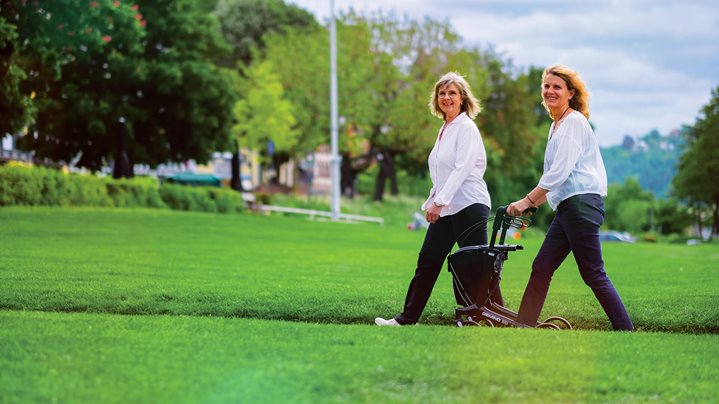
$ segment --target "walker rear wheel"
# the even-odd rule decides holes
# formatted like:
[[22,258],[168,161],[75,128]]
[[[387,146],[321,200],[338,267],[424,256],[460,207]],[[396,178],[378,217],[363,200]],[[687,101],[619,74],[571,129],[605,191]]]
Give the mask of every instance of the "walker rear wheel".
[[557,316],[553,316],[544,320],[543,323],[551,323],[556,325],[561,329],[565,330],[569,330],[573,329],[572,325],[569,322],[569,321],[561,317]]
[[551,323],[543,322],[545,323],[539,323],[537,326],[537,328],[550,329],[556,330],[560,330],[560,328],[558,325]]

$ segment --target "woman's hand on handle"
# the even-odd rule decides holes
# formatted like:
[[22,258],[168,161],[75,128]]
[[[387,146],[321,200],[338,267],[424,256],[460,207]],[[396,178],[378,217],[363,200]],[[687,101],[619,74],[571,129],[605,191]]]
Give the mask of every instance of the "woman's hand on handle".
[[507,208],[507,214],[513,216],[522,216],[525,211],[533,206],[526,197],[511,203]]
[[507,208],[507,214],[514,216],[521,216],[528,212],[526,211],[531,208],[536,208],[546,202],[548,190],[542,188],[537,186],[523,198],[510,204]]

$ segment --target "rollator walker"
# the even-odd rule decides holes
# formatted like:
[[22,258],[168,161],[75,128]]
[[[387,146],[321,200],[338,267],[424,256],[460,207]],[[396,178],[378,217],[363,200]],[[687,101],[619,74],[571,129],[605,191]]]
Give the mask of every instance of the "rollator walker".
[[[504,244],[508,228],[528,227],[532,221],[526,216],[511,216],[506,213],[507,206],[502,206],[497,209],[493,222],[492,235],[488,245],[465,246],[459,249],[448,257],[448,270],[452,273],[455,298],[460,307],[455,310],[455,323],[458,327],[483,325],[492,327],[499,326],[518,327],[525,328],[572,329],[570,322],[560,316],[552,316],[532,326],[518,322],[517,313],[505,307],[499,288],[504,261],[508,259],[508,252],[524,249],[522,245],[514,244]],[[472,231],[481,225],[477,223],[467,230]],[[536,207],[524,212],[530,214],[536,211]],[[498,233],[500,240],[496,243]]]

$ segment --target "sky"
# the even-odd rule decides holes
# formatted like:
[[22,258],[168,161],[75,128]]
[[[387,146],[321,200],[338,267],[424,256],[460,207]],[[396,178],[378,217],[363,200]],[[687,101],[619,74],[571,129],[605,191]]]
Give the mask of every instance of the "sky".
[[[335,13],[350,10],[369,13],[379,10],[420,21],[427,17],[449,23],[468,46],[478,46],[482,49],[492,48],[521,69],[531,65],[545,67],[559,62],[579,72],[590,92],[591,121],[602,147],[620,144],[625,135],[641,136],[655,129],[665,135],[685,124],[693,126],[702,107],[709,102],[712,89],[719,87],[719,4],[714,0],[594,0],[576,1],[554,0],[334,0]],[[309,11],[321,22],[326,22],[330,14],[330,0],[285,0]]]

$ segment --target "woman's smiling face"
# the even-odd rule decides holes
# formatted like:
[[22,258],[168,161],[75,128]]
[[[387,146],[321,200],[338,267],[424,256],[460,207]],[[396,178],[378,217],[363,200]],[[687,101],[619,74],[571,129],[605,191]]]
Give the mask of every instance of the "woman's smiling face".
[[574,93],[574,90],[569,90],[565,81],[560,77],[552,74],[548,74],[543,81],[542,86],[542,95],[545,103],[550,110],[555,111],[560,111],[569,106],[569,101],[572,97]]
[[453,83],[450,83],[438,89],[437,95],[439,107],[445,115],[446,119],[450,120],[457,116],[461,112],[462,98],[461,94],[457,85]]

